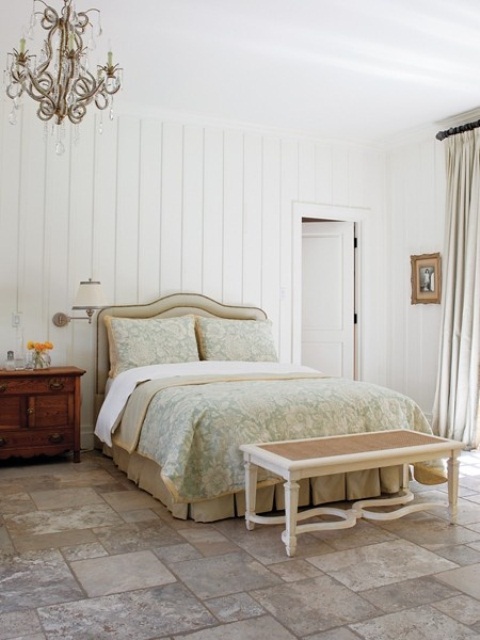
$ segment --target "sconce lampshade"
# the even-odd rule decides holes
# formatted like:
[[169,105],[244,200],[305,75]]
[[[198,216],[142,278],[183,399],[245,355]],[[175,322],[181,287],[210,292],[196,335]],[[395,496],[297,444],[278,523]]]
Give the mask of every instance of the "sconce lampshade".
[[100,282],[90,279],[87,281],[81,281],[77,293],[72,309],[96,309],[107,305],[106,299]]
[[54,325],[58,327],[66,327],[70,321],[86,319],[91,325],[94,310],[107,306],[106,299],[100,282],[90,279],[87,281],[81,281],[72,308],[86,310],[86,316],[82,317],[76,316],[69,316],[63,312],[59,312],[54,315],[52,319]]

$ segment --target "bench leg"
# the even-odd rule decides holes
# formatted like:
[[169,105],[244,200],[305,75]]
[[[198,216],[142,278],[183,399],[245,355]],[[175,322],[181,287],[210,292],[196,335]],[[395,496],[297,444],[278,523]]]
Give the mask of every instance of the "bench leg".
[[287,555],[292,558],[295,555],[297,542],[296,532],[298,508],[299,490],[299,484],[296,482],[288,481],[284,484],[285,496],[285,514],[286,528],[282,535],[282,541],[285,542]]
[[450,524],[456,524],[457,520],[457,513],[459,470],[458,451],[452,451],[451,456],[448,461],[448,494],[449,506]]
[[256,524],[251,520],[251,516],[255,516],[256,502],[257,476],[258,466],[246,460],[244,464],[245,468],[245,498],[246,502],[245,521],[247,530],[253,530]]

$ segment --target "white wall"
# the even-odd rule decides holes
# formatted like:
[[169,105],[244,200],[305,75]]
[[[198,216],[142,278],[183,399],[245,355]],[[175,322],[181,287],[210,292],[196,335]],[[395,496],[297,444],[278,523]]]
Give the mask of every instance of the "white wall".
[[[101,280],[111,303],[147,302],[174,291],[197,291],[227,303],[246,303],[264,307],[274,324],[281,359],[288,362],[292,354],[292,214],[294,202],[310,202],[368,208],[370,216],[363,226],[362,275],[360,306],[362,329],[361,351],[363,379],[386,383],[386,334],[387,318],[385,269],[408,266],[408,256],[403,247],[392,246],[394,263],[386,260],[385,159],[383,150],[225,126],[221,127],[123,114],[110,123],[106,117],[101,136],[97,131],[98,117],[82,124],[78,144],[68,140],[65,156],[55,156],[54,145],[29,107],[15,128],[6,121],[11,104],[2,103],[0,115],[0,253],[3,261],[0,276],[0,357],[20,340],[50,340],[56,345],[52,354],[53,364],[73,364],[88,370],[82,381],[82,419],[85,444],[93,429],[94,329],[85,322],[72,323],[66,328],[55,328],[50,319],[57,310],[69,313],[79,281],[91,276]],[[406,271],[403,285],[397,276],[387,290],[389,303],[407,315],[407,301],[395,299],[409,285]],[[389,349],[400,360],[407,338],[402,332],[402,341]],[[21,312],[22,326],[20,332],[11,327],[11,313]],[[403,385],[402,374],[390,373],[389,381]],[[409,251],[429,249],[416,245],[413,228]],[[396,232],[404,224],[390,221],[392,234]]]
[[407,142],[391,147],[387,154],[388,261],[385,266],[388,273],[388,285],[386,293],[389,309],[387,367],[387,385],[413,397],[427,414],[431,415],[435,391],[441,312],[441,304],[411,304],[411,273],[410,256],[439,252],[443,253],[445,213],[445,183],[444,150],[441,142],[435,140],[435,130],[431,129],[410,138]]

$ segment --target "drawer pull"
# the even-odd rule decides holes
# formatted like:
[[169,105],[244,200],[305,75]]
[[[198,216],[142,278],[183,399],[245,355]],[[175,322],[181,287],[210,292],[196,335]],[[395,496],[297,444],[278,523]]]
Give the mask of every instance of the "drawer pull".
[[8,444],[8,442],[5,438],[1,437],[0,438],[0,447],[2,447]]
[[27,410],[27,414],[29,415],[33,415],[34,413],[34,409],[32,408],[28,408]]
[[0,392],[5,392],[7,390],[7,386],[6,384],[2,384],[1,386],[0,384]]
[[49,442],[53,444],[58,444],[63,442],[64,438],[63,434],[61,434],[55,433],[57,434],[53,434],[48,437]]
[[48,385],[50,390],[54,391],[58,391],[63,389],[64,387],[64,382],[61,380],[57,379],[53,379],[49,381]]

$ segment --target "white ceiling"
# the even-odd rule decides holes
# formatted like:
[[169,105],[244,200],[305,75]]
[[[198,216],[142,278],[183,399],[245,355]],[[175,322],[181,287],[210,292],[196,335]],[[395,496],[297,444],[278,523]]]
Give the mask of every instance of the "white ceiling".
[[[124,67],[124,89],[117,99],[118,106],[139,103],[150,109],[181,112],[211,118],[293,130],[324,137],[375,142],[477,108],[480,104],[480,0],[138,0],[75,0],[79,11],[95,6],[101,10],[103,35],[96,50],[105,51],[111,41],[115,59]],[[31,0],[11,1],[0,26],[0,56],[15,46],[31,11]],[[62,0],[49,0],[51,5],[60,8]]]

